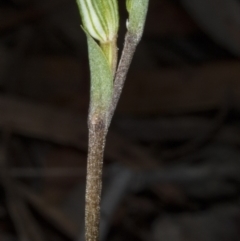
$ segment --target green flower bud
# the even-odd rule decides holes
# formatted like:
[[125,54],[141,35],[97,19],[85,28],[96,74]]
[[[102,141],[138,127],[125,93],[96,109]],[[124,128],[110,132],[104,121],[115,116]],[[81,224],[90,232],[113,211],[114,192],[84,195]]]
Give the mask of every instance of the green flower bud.
[[148,8],[149,0],[126,0],[126,7],[129,13],[129,19],[127,22],[127,27],[129,32],[139,37],[139,38],[142,36],[143,30],[145,24],[146,16]]
[[95,39],[102,43],[107,43],[112,41],[116,39],[118,31],[119,25],[119,20],[118,7],[117,0],[77,0],[77,1],[82,19],[84,29]]

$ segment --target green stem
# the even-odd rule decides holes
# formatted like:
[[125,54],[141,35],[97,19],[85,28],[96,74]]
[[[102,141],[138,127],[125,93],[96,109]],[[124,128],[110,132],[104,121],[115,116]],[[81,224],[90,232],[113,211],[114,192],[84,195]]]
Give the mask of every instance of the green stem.
[[102,49],[108,61],[108,62],[110,65],[112,72],[113,73],[115,73],[117,64],[117,48],[116,39],[115,39],[111,41],[106,43],[101,43],[100,46]]

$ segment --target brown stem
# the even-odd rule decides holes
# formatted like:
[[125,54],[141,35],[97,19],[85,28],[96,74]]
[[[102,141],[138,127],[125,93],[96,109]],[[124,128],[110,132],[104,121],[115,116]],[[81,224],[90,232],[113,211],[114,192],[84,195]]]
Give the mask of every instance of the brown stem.
[[100,206],[102,183],[102,178],[103,156],[104,151],[106,136],[106,126],[103,118],[97,118],[90,115],[89,120],[89,146],[88,155],[87,172],[86,195],[85,220],[85,235],[86,241],[99,241],[99,234],[100,212]]
[[118,103],[126,78],[128,71],[138,44],[140,40],[141,36],[138,36],[127,32],[125,39],[124,46],[122,53],[122,54],[114,80],[114,84],[113,95],[111,105],[109,111],[109,116],[107,122],[107,127],[109,127],[112,118]]
[[109,127],[110,123],[118,102],[123,88],[127,73],[129,69],[135,51],[140,39],[140,36],[132,35],[134,34],[127,33],[125,39],[124,47],[119,65],[115,77],[113,95],[111,105],[107,112],[107,119],[102,115],[95,114],[91,113],[91,109],[90,107],[89,122],[89,147],[88,156],[87,173],[86,196],[85,219],[85,235],[86,241],[98,241],[99,239],[100,210],[100,206],[102,183],[102,178],[103,156],[104,150],[107,131]]

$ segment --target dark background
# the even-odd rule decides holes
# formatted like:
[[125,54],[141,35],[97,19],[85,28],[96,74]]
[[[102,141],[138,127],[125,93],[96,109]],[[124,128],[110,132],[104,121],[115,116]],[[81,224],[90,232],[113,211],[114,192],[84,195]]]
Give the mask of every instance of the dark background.
[[[135,55],[120,102],[109,133],[105,156],[103,197],[102,204],[101,241],[150,241],[240,241],[240,124],[240,1],[233,0],[150,0],[149,11],[144,35]],[[89,97],[89,71],[85,36],[80,26],[80,19],[76,3],[72,0],[0,0],[0,175],[0,241],[56,241],[83,241],[84,201],[87,146],[87,116]],[[119,37],[119,50],[122,48],[126,22],[125,1],[120,0],[121,26]]]

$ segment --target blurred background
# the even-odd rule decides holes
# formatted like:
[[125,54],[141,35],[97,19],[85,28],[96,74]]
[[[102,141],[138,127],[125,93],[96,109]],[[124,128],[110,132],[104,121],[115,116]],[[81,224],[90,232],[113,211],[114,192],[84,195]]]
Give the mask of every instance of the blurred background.
[[[120,102],[109,133],[105,155],[101,231],[100,241],[120,241],[124,240],[139,241],[240,241],[240,60],[240,0],[150,0],[149,14],[143,39],[137,50]],[[84,203],[87,147],[87,116],[89,97],[89,73],[86,40],[80,25],[80,18],[75,0],[0,0],[0,223],[0,241],[83,241]],[[125,1],[120,0],[121,24],[118,49],[122,49],[126,20]]]

